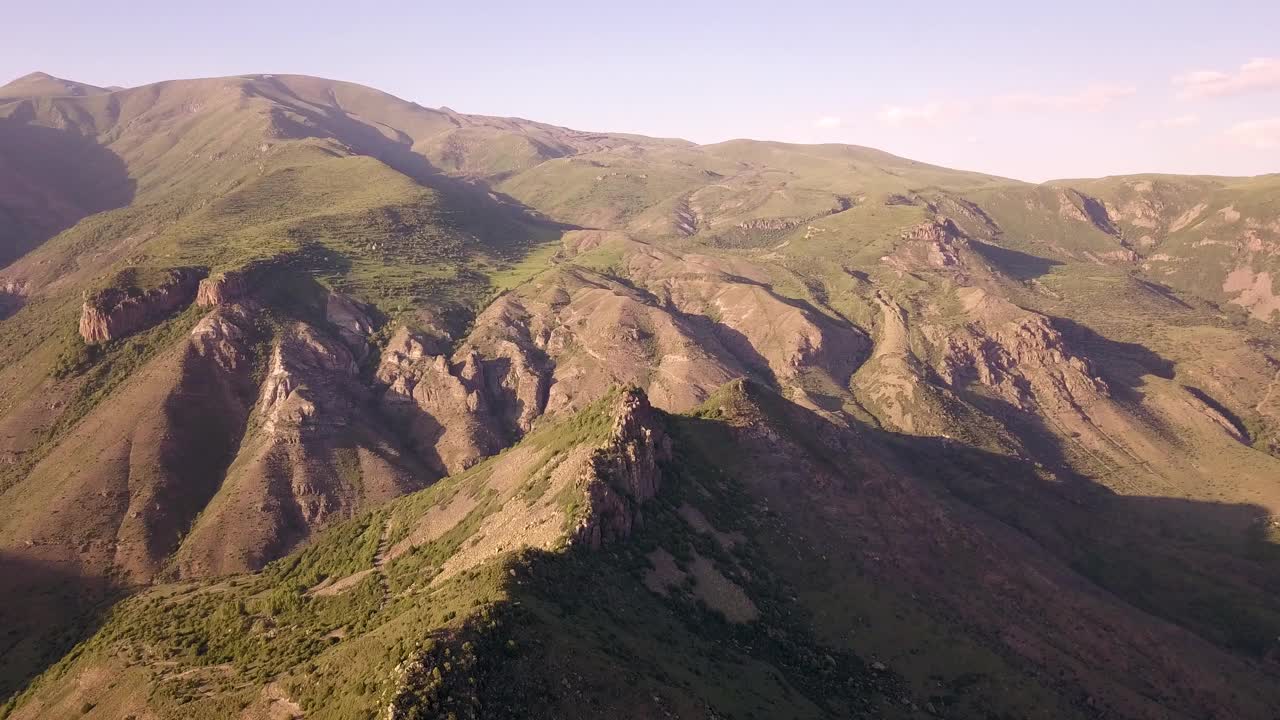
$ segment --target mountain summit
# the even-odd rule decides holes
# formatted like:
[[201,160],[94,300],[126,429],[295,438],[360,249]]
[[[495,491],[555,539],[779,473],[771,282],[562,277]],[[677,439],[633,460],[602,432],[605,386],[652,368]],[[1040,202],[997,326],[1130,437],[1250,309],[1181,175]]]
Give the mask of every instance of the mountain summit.
[[107,93],[107,89],[55,77],[44,72],[34,72],[16,79],[0,87],[0,98],[54,96],[83,96]]
[[304,76],[264,74],[166,82],[109,92],[37,74],[0,91],[0,626],[0,718],[842,717],[1272,718],[1280,702],[1280,529],[1280,179],[1145,175],[1036,184],[930,165],[864,147],[740,141],[706,145],[427,108],[360,85]]

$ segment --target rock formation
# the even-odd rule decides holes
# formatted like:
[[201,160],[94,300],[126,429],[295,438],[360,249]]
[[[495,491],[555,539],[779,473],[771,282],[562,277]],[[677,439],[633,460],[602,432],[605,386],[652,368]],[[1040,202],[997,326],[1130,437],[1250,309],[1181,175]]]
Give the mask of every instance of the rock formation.
[[500,436],[483,384],[478,358],[474,353],[467,353],[455,367],[444,354],[431,354],[429,350],[439,348],[422,334],[402,327],[392,336],[377,372],[377,379],[388,386],[380,401],[384,411],[405,429],[409,443],[438,477],[462,470],[501,448]]
[[373,321],[368,310],[348,297],[332,291],[326,298],[325,311],[326,320],[336,329],[339,335],[358,361],[362,361],[369,353],[368,337],[373,330]]
[[662,428],[657,414],[642,391],[632,388],[625,391],[615,409],[610,437],[606,445],[593,452],[584,481],[588,509],[573,533],[574,542],[584,543],[594,549],[612,541],[629,537],[634,527],[642,524],[642,505],[656,496],[661,484],[661,463],[671,459],[671,441]]
[[189,268],[168,270],[166,279],[155,287],[147,290],[135,288],[109,288],[96,292],[85,299],[79,323],[79,333],[86,343],[93,344],[108,342],[149,327],[165,315],[190,303],[196,293],[201,271]]
[[978,288],[965,288],[960,291],[961,301],[972,320],[964,329],[947,334],[941,341],[945,346],[941,362],[935,369],[947,383],[953,385],[974,381],[993,389],[1017,407],[1030,411],[1038,404],[1050,409],[1080,408],[1109,395],[1109,389],[1086,360],[1068,350],[1062,335],[1045,316],[1019,308]]
[[[244,438],[220,488],[218,501],[205,510],[177,554],[181,573],[196,576],[256,569],[293,547],[329,521],[349,516],[367,503],[381,502],[421,487],[428,479],[420,466],[371,410],[368,390],[360,381],[355,357],[342,341],[322,328],[298,321],[285,328],[274,344]],[[199,334],[215,354],[220,343],[216,327]]]
[[204,307],[224,305],[243,298],[249,292],[249,284],[245,271],[226,271],[209,277],[200,281],[196,299],[197,305]]

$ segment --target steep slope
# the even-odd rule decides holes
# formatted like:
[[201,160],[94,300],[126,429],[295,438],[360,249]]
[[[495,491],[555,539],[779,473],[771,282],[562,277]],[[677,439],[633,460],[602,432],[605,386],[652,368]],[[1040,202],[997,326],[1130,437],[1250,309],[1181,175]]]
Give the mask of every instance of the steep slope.
[[[1280,692],[1273,676],[1100,588],[1065,555],[1090,552],[1117,537],[1146,540],[1152,552],[1170,545],[1117,496],[1044,486],[1032,464],[940,443],[903,441],[870,428],[842,427],[753,383],[735,380],[691,415],[669,417],[653,411],[640,391],[612,392],[580,413],[541,427],[514,447],[426,490],[331,530],[315,544],[253,576],[161,587],[123,603],[99,633],[19,698],[8,717],[356,717],[544,717],[756,715],[799,717],[909,717],[1001,714],[1023,717],[1263,717]],[[1001,521],[1010,504],[971,492],[976,478],[1000,478],[1024,510],[1057,511],[1048,528],[1020,530]],[[1091,512],[1131,520],[1121,530],[1090,519],[1072,504],[1087,497]],[[1166,563],[1164,570],[1189,579],[1188,569]]]
[[[902,688],[891,672],[868,667],[851,654],[822,648],[784,613],[765,608],[770,622],[742,632],[764,645],[714,650],[732,624],[757,619],[762,611],[717,566],[747,578],[725,551],[705,557],[685,544],[699,536],[669,504],[654,503],[665,483],[679,481],[663,471],[672,455],[663,417],[650,409],[642,393],[614,391],[580,414],[535,432],[520,444],[474,469],[331,531],[324,540],[255,576],[230,578],[213,584],[168,586],[126,602],[97,636],[20,698],[8,717],[172,717],[364,716],[433,717],[452,712],[465,717],[593,716],[614,711],[640,717],[695,712],[745,712],[820,717],[832,711],[862,715],[882,707],[895,716]],[[672,576],[638,565],[646,560],[630,543],[641,534],[664,539],[699,573],[690,586],[720,625],[687,635],[694,597],[664,589]],[[567,589],[589,579],[600,587],[598,600]],[[755,692],[739,694],[736,683],[744,675],[761,680]],[[646,630],[626,625],[628,617],[643,617]],[[673,558],[661,547],[648,557]],[[670,641],[655,645],[653,631]]]
[[[796,557],[777,565],[816,614],[820,636],[839,637],[860,651],[885,653],[889,665],[926,686],[964,667],[971,672],[957,716],[971,716],[1028,701],[1012,715],[1060,717],[1070,712],[1034,695],[1046,688],[1087,716],[1154,717],[1263,716],[1274,699],[1274,677],[1264,673],[1247,682],[1240,673],[1260,672],[1173,625],[1135,611],[1122,590],[1114,596],[1090,584],[1111,569],[1080,561],[1094,551],[1116,562],[1126,555],[1110,544],[1146,549],[1150,556],[1126,562],[1169,574],[1155,582],[1191,582],[1201,568],[1175,565],[1167,525],[1186,521],[1173,508],[1151,508],[1085,483],[1047,484],[1035,464],[975,450],[958,443],[923,441],[854,426],[846,430],[749,384],[721,393],[701,415],[728,424],[700,423],[694,436],[716,461],[766,502],[790,537],[776,552]],[[1242,583],[1253,607],[1261,607],[1275,574],[1274,558],[1255,567],[1272,578],[1255,585],[1262,575]],[[1219,562],[1241,563],[1250,551],[1219,549]],[[1231,696],[1244,685],[1263,691],[1256,699]],[[955,633],[966,640],[936,642]],[[1195,555],[1183,545],[1183,562]],[[1217,593],[1211,583],[1198,589]]]
[[[6,611],[19,612],[33,594],[74,598],[80,585],[124,593],[161,575],[199,575],[254,569],[305,541],[315,529],[422,486],[435,478],[372,408],[370,343],[389,314],[431,304],[453,325],[465,322],[502,282],[500,275],[557,229],[525,211],[481,192],[443,182],[433,187],[352,149],[364,136],[327,115],[299,137],[280,136],[282,106],[263,96],[274,86],[267,80],[228,79],[169,83],[99,96],[15,99],[4,106],[15,132],[0,135],[20,147],[26,132],[79,138],[65,157],[49,157],[49,176],[14,174],[65,191],[79,187],[58,174],[88,160],[81,147],[110,154],[139,186],[128,207],[91,216],[5,269],[1,412],[4,464],[0,468],[0,540],[7,564],[45,569],[0,599]],[[37,665],[31,660],[69,647],[79,626],[102,608],[77,602],[26,623],[8,639],[3,686],[7,692]]]
[[[108,622],[24,697],[19,713],[244,717],[503,712],[523,704],[551,716],[835,716],[937,712],[952,716],[1264,717],[1276,698],[1276,519],[1280,511],[1280,333],[1267,320],[1274,179],[1138,177],[1032,185],[926,165],[865,148],[738,141],[709,146],[431,110],[358,85],[300,76],[249,75],[77,94],[52,89],[0,99],[1,212],[16,220],[0,287],[0,606],[6,625],[0,691],[8,694]],[[670,434],[677,458],[658,473],[611,466],[622,405],[652,437],[630,450],[657,461]],[[629,489],[571,479],[620,475]]]
[[[588,717],[610,712],[639,717],[712,712],[800,716],[909,716],[912,701],[895,673],[834,648],[823,647],[795,619],[765,566],[743,565],[762,551],[739,530],[719,536],[694,504],[733,498],[730,487],[706,477],[701,500],[693,475],[674,473],[667,422],[637,391],[615,392],[570,419],[537,430],[519,445],[457,477],[331,531],[321,542],[255,576],[159,589],[123,604],[100,634],[21,697],[9,717],[105,716],[263,717],[302,714],[319,717],[387,716]],[[742,677],[758,679],[750,693],[739,692]]]

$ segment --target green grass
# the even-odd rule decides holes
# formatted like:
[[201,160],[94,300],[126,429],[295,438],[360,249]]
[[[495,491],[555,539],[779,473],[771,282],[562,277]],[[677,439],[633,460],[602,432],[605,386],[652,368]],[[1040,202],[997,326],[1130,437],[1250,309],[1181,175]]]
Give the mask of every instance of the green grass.
[[[634,541],[593,556],[575,552],[505,556],[436,583],[440,570],[505,502],[490,486],[499,457],[325,532],[315,543],[249,577],[156,589],[119,605],[105,628],[40,681],[55,683],[79,662],[119,660],[141,674],[161,715],[232,717],[269,681],[278,681],[314,717],[366,717],[395,697],[407,716],[516,714],[515,708],[555,708],[565,678],[587,677],[578,695],[602,713],[661,694],[683,715],[713,710],[737,717],[854,715],[907,693],[963,716],[998,706],[1015,716],[1056,712],[1062,699],[970,633],[865,573],[855,550],[817,558],[793,538],[813,517],[763,509],[742,482],[747,454],[726,424],[743,419],[772,423],[811,460],[852,483],[861,479],[816,435],[787,425],[787,400],[757,386],[738,384],[671,425],[682,449]],[[1233,250],[1201,240],[1238,237],[1241,227],[1216,220],[1165,233],[1116,216],[1114,226],[1141,255],[1170,252],[1178,258],[1152,270],[1089,259],[1122,247],[1121,238],[1058,207],[1059,191],[1071,186],[1120,207],[1144,199],[1135,182],[1151,182],[1165,225],[1194,202],[1207,202],[1206,218],[1229,204],[1248,218],[1274,219],[1277,179],[1141,177],[1032,186],[918,163],[864,148],[736,141],[705,147],[655,141],[563,158],[526,126],[521,133],[453,131],[413,146],[441,167],[492,178],[496,188],[554,218],[592,228],[623,229],[667,247],[757,263],[772,293],[871,332],[881,318],[874,294],[884,292],[936,332],[959,330],[970,321],[957,301],[956,287],[971,284],[1094,332],[1068,336],[1073,348],[1116,380],[1117,408],[1143,418],[1141,394],[1164,392],[1149,376],[1173,366],[1182,385],[1220,374],[1204,357],[1274,356],[1275,331],[1245,318],[1220,289]],[[616,242],[565,259],[556,226],[520,216],[499,199],[417,173],[420,182],[352,149],[361,145],[314,112],[319,94],[262,83],[238,113],[222,107],[139,137],[118,128],[139,193],[132,206],[91,216],[46,243],[25,267],[35,285],[65,283],[0,323],[4,412],[57,380],[69,396],[34,447],[0,476],[0,489],[25,476],[73,426],[164,352],[177,348],[200,312],[190,308],[141,333],[98,347],[85,346],[73,332],[81,290],[153,288],[168,268],[255,269],[255,286],[264,305],[257,356],[290,318],[321,323],[326,292],[338,290],[374,307],[378,342],[421,307],[441,311],[459,329],[492,299],[563,263],[622,276],[628,258]],[[1018,484],[999,457],[964,464],[947,455],[919,473],[938,491],[1051,547],[1058,533],[1071,541],[1059,559],[1125,601],[1241,654],[1262,655],[1280,628],[1267,594],[1195,558],[1242,562],[1272,583],[1274,537],[1234,541],[1147,532],[1114,500],[1092,525]],[[541,420],[525,442],[539,457],[509,502],[554,504],[571,529],[588,507],[575,484],[547,498],[556,464],[577,447],[597,447],[609,437],[612,395],[565,422]],[[758,622],[734,627],[698,598],[692,578],[662,598],[645,589],[646,554],[662,547],[686,570],[700,556],[746,590],[762,614]],[[902,248],[902,229],[946,213],[980,241],[965,273],[898,270],[882,260]],[[369,570],[384,530],[393,544],[407,538],[418,518],[465,493],[476,505],[457,525],[333,598],[306,593],[315,584]],[[1011,431],[977,409],[985,400],[978,392],[924,407],[958,444],[993,445]],[[872,421],[837,378],[808,368],[797,382],[817,403],[860,429]],[[1221,401],[1260,447],[1275,449],[1270,419],[1244,394]],[[697,507],[718,529],[747,538],[731,550],[691,528],[677,513],[683,502]],[[113,126],[118,110],[90,97],[72,118],[93,135]],[[855,654],[870,649],[903,673],[877,684]],[[330,458],[344,483],[360,487],[359,456],[342,447]],[[706,215],[694,237],[675,236],[673,213],[698,205]],[[939,347],[912,333],[912,349],[928,364],[942,363]],[[401,106],[416,133],[435,121]],[[792,220],[751,230],[737,225],[762,218]],[[343,101],[378,104],[343,85]],[[853,207],[827,214],[842,196]],[[887,440],[887,452],[913,449]]]
[[[146,672],[151,707],[164,716],[219,718],[253,700],[264,683],[276,681],[314,718],[364,717],[391,701],[412,718],[452,712],[498,718],[557,713],[569,696],[559,690],[565,678],[577,678],[572,701],[607,715],[658,694],[677,707],[697,707],[736,717],[892,717],[906,700],[958,715],[998,708],[1018,716],[1070,716],[1061,696],[916,599],[886,587],[861,567],[856,549],[814,555],[799,539],[792,509],[768,507],[743,480],[751,459],[732,427],[770,425],[822,464],[831,452],[802,428],[789,426],[787,401],[763,386],[738,381],[721,389],[693,414],[668,418],[678,455],[665,468],[660,497],[644,507],[644,523],[630,539],[593,553],[580,549],[504,554],[438,583],[439,570],[501,505],[489,482],[497,457],[386,507],[328,529],[311,545],[251,576],[158,588],[117,605],[104,629],[36,683],[29,694],[60,682],[82,664],[113,660]],[[1176,583],[1210,586],[1160,555],[1092,542],[1093,533],[1078,537],[1085,561],[1077,568],[1138,605],[1191,625],[1232,623],[1224,643],[1270,632],[1265,603],[1239,604],[1224,587],[1208,595],[1173,591]],[[731,624],[701,599],[693,576],[661,597],[644,586],[649,554],[661,547],[686,571],[699,556],[746,592],[761,616],[748,624]],[[610,403],[603,401],[567,420],[541,427],[524,442],[541,453],[512,495],[513,501],[546,494],[540,484],[560,456],[579,446],[599,446],[611,426]],[[387,564],[385,581],[374,572],[343,594],[324,598],[306,591],[327,578],[343,578],[370,568],[386,523],[392,544],[407,536],[417,517],[458,497],[468,492],[478,503],[454,528]],[[993,469],[961,463],[934,481],[1018,528],[1027,524],[1018,503],[991,503],[1000,493],[965,483],[993,476]],[[696,507],[720,534],[737,539],[731,547],[689,525],[680,514],[684,505]],[[571,487],[555,499],[574,518],[582,501],[580,488]],[[865,652],[887,660],[890,670],[873,670]],[[822,533],[820,526],[804,526],[803,533]],[[1185,609],[1168,606],[1186,598]]]
[[[80,662],[100,662],[108,658],[146,673],[150,706],[167,715],[178,714],[193,718],[219,718],[253,700],[257,687],[271,680],[281,681],[305,708],[320,717],[346,718],[361,715],[392,696],[398,667],[452,633],[507,598],[509,555],[435,583],[440,567],[473,537],[484,520],[501,507],[501,497],[488,484],[493,465],[501,455],[466,472],[441,481],[426,490],[329,528],[313,543],[256,574],[209,582],[165,586],[121,602],[111,611],[103,630],[75,649],[31,687],[31,693],[63,676]],[[406,537],[419,514],[454,499],[459,492],[471,494],[479,502],[465,518],[433,541],[417,547],[387,565],[384,576],[374,571],[354,587],[332,597],[307,592],[326,580],[343,578],[371,568],[385,528],[391,544]],[[569,451],[578,443],[599,442],[608,429],[607,401],[603,400],[559,427],[543,427],[527,442],[548,456]],[[523,483],[537,488],[539,467]]]
[[536,246],[523,257],[514,262],[502,264],[488,274],[489,282],[495,292],[504,292],[524,283],[548,269],[559,254],[561,247],[559,239]]

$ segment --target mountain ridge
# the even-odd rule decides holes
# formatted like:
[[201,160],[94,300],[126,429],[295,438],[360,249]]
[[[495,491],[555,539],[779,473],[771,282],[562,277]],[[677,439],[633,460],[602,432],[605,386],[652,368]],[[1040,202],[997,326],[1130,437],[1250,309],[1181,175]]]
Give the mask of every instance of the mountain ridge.
[[[765,715],[1260,717],[1277,696],[1280,614],[1269,600],[1280,585],[1280,331],[1275,326],[1280,226],[1273,175],[1240,180],[1154,175],[1035,185],[928,165],[864,147],[741,141],[703,145],[427,109],[366,87],[304,76],[253,75],[161,83],[85,97],[0,99],[0,213],[20,219],[2,239],[12,260],[0,273],[0,578],[0,615],[9,627],[0,680],[12,717],[327,717],[503,713],[523,702],[549,716]],[[187,615],[181,598],[221,597],[209,622]],[[578,616],[594,633],[575,646],[566,630]],[[672,650],[653,645],[632,623],[659,628]],[[445,667],[473,668],[480,691]],[[527,674],[518,697],[499,688]],[[343,678],[357,656],[370,672]],[[305,679],[324,677],[328,702]],[[561,542],[599,550],[558,554]],[[621,427],[630,441],[599,444]]]
[[0,98],[42,95],[56,95],[79,96],[103,94],[111,91],[108,89],[56,77],[40,71],[36,71],[20,77],[0,86]]

